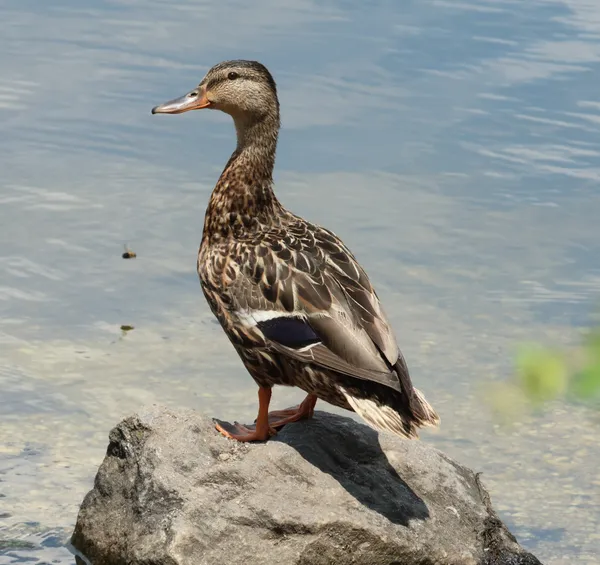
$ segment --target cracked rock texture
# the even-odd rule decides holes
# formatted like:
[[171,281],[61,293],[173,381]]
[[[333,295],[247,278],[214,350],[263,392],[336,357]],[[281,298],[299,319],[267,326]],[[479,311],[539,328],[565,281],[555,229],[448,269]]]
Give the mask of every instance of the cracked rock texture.
[[521,548],[493,511],[488,496],[475,473],[423,443],[380,434],[348,418],[317,411],[313,420],[288,425],[274,438],[263,444],[240,444],[224,438],[215,431],[211,419],[191,411],[154,407],[121,421],[110,433],[110,443],[91,490],[82,503],[71,543],[94,565],[474,565],[535,565],[541,562]]

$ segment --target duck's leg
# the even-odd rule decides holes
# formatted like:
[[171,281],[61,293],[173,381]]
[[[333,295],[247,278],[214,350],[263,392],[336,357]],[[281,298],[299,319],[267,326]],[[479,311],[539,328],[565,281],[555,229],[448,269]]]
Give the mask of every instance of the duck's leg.
[[226,437],[242,442],[259,441],[265,441],[272,435],[276,434],[276,430],[269,424],[269,415],[268,410],[271,397],[271,387],[260,387],[258,392],[259,404],[258,415],[255,424],[254,429],[235,422],[232,424],[219,420],[215,420],[215,428]]
[[313,418],[315,405],[318,399],[315,395],[309,393],[300,405],[283,410],[273,411],[268,414],[269,425],[274,428],[278,428],[290,423],[305,419]]

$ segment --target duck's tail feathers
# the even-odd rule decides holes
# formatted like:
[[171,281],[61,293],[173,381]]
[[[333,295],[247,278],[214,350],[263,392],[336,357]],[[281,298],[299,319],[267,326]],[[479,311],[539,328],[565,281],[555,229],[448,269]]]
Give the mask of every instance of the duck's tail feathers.
[[394,434],[409,438],[418,438],[415,426],[391,407],[380,403],[377,400],[369,398],[362,398],[349,394],[346,390],[342,388],[344,394],[348,403],[357,414],[371,427],[379,431],[388,431]]
[[399,378],[402,393],[401,404],[409,411],[416,426],[423,427],[434,427],[439,425],[440,419],[438,415],[419,390],[413,387],[407,364],[401,352],[400,351],[398,359],[394,367]]
[[378,401],[377,397],[366,398],[350,394],[346,389],[341,389],[348,403],[357,414],[369,425],[379,431],[387,431],[397,435],[411,439],[418,438],[418,428],[425,426],[436,426],[439,422],[439,418],[436,412],[427,402],[421,392],[415,389],[412,390],[412,398],[408,399],[408,394],[393,391],[389,397],[390,403],[383,403]]
[[440,421],[439,415],[427,401],[422,392],[417,389],[413,388],[413,397],[411,403],[411,407],[414,414],[418,421],[417,425],[423,427],[436,427],[439,425]]

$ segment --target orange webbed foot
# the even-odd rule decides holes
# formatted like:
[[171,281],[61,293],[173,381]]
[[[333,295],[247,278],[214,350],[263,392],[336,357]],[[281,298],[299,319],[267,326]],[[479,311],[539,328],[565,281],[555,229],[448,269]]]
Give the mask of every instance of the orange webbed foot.
[[215,427],[221,434],[228,438],[241,442],[265,441],[270,437],[277,433],[276,429],[271,426],[262,427],[258,427],[254,425],[248,426],[235,422],[232,424],[228,422],[216,419],[214,419]]
[[274,428],[279,428],[285,426],[286,424],[312,418],[314,414],[314,408],[318,397],[309,394],[300,405],[282,410],[273,411],[268,414],[269,425]]

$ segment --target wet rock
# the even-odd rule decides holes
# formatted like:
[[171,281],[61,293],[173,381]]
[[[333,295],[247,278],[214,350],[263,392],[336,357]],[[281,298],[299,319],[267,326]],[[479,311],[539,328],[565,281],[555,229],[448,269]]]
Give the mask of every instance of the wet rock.
[[318,411],[313,420],[287,425],[274,439],[262,444],[240,444],[224,438],[215,431],[211,420],[191,411],[172,411],[156,407],[124,420],[110,432],[110,443],[93,488],[84,499],[72,539],[73,545],[95,565],[412,565],[534,565],[540,562],[521,548],[496,515],[476,474],[423,443],[379,434],[351,419]]

